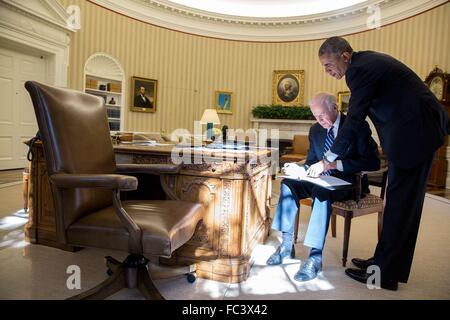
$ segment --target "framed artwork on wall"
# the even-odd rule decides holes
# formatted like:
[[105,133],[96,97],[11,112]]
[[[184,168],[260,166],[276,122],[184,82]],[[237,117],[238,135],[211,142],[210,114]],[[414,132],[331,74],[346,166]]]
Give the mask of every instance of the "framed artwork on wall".
[[157,108],[157,80],[143,78],[137,77],[132,77],[131,84],[131,95],[130,99],[131,103],[131,110],[139,112],[156,112]]
[[273,74],[273,99],[272,103],[278,105],[290,106],[293,105],[303,105],[304,99],[304,70],[275,70]]
[[346,114],[348,111],[349,102],[350,98],[350,91],[340,91],[339,93],[338,91],[337,98],[338,110],[341,112]]
[[233,94],[232,92],[224,91],[216,91],[215,94],[215,104],[217,113],[228,114],[232,114],[233,110]]

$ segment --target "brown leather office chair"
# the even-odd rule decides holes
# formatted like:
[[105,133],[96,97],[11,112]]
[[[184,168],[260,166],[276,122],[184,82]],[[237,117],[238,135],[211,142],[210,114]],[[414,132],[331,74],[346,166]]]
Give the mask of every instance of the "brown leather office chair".
[[138,287],[146,299],[163,299],[150,277],[147,268],[149,257],[170,257],[172,252],[188,241],[194,233],[197,223],[202,219],[204,210],[200,204],[181,201],[159,200],[135,201],[120,201],[120,191],[136,190],[137,186],[137,178],[121,174],[126,173],[173,174],[179,172],[179,167],[174,165],[116,165],[104,103],[100,98],[80,92],[52,87],[35,82],[28,81],[25,85],[32,98],[43,147],[55,205],[57,237],[61,243],[77,247],[93,247],[126,251],[130,254],[123,263],[106,256],[109,278],[98,286],[72,298],[79,299],[102,299],[125,287],[132,288]]

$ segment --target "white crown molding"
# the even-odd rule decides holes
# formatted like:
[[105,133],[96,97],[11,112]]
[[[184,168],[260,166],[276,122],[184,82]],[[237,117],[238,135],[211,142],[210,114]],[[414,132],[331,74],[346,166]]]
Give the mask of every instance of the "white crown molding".
[[191,8],[164,0],[89,0],[89,1],[116,12],[150,24],[182,32],[216,38],[233,40],[267,42],[278,42],[322,39],[335,35],[345,35],[370,30],[367,26],[367,21],[371,13],[368,13],[368,7],[372,5],[378,6],[381,11],[381,25],[390,24],[421,13],[447,2],[446,0],[369,0],[353,6],[330,12],[305,16],[281,18],[258,18],[223,15]]
[[70,41],[69,34],[72,30],[65,25],[65,9],[55,0],[29,0],[25,1],[13,0],[0,0],[0,42],[2,46],[11,47],[22,52],[39,52],[40,55],[48,56],[48,83],[64,87],[67,86],[67,79],[69,59],[69,51]]
[[69,31],[74,31],[67,23],[69,16],[64,7],[56,0],[29,0],[25,1],[17,0],[0,0],[0,3],[28,15],[31,18],[40,20],[57,27]]

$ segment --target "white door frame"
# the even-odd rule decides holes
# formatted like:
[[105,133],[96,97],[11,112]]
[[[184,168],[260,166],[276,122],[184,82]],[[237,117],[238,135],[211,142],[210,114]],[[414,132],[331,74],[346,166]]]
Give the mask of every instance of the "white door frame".
[[[36,51],[48,57],[48,80],[48,84],[67,88],[68,78],[69,54],[70,42],[69,34],[74,31],[65,25],[68,18],[64,17],[65,10],[57,1],[49,0],[42,1],[36,0],[19,1],[15,0],[0,0],[0,45],[7,45],[4,47],[11,49],[11,46],[24,51],[31,50]],[[43,1],[46,5],[42,10],[46,10],[47,15],[40,11],[36,11],[36,7],[42,6]],[[52,19],[47,17],[52,15]]]
[[0,47],[9,50],[16,51],[23,54],[35,56],[45,56],[46,60],[46,79],[44,80],[47,84],[62,87],[67,87],[68,83],[69,50],[70,48],[70,35],[73,31],[69,26],[69,15],[64,7],[56,0],[0,0]]

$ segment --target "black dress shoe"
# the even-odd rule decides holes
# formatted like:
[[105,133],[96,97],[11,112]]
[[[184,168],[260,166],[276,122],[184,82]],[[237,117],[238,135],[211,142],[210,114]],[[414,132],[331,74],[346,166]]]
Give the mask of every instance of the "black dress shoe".
[[321,259],[316,259],[309,257],[301,267],[299,271],[295,274],[294,279],[301,282],[312,280],[316,278],[318,273],[322,270],[322,264]]
[[282,263],[283,259],[287,257],[294,258],[295,256],[295,249],[293,244],[290,250],[285,247],[286,246],[280,245],[276,250],[269,258],[266,263],[268,265],[278,265]]
[[354,258],[351,260],[354,265],[358,268],[366,270],[370,265],[374,265],[375,261],[374,257],[372,257],[370,258],[365,260],[365,259]]
[[[348,276],[357,281],[367,284],[367,280],[371,275],[366,272],[366,270],[349,268],[345,270],[345,272]],[[398,283],[397,281],[389,280],[384,280],[382,279],[380,284],[381,288],[389,290],[396,291],[398,288]]]

